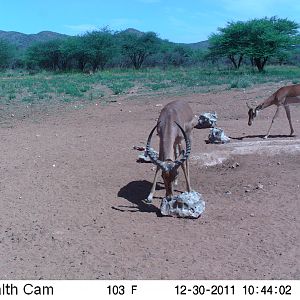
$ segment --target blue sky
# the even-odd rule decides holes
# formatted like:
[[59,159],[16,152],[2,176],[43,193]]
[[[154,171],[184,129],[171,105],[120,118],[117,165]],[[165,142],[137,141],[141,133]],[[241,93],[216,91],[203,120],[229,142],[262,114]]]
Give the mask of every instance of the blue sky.
[[180,0],[108,0],[104,1],[96,0],[0,0],[0,30],[9,31],[16,31],[26,33],[37,33],[44,30],[48,30],[71,35],[81,34],[89,30],[99,29],[107,25],[113,30],[121,30],[131,27],[143,31],[155,31],[161,38],[176,42],[192,43],[206,40],[211,33],[216,32],[217,28],[226,26],[228,21],[247,20],[256,18],[276,16],[289,19],[300,23],[300,0],[294,0]]

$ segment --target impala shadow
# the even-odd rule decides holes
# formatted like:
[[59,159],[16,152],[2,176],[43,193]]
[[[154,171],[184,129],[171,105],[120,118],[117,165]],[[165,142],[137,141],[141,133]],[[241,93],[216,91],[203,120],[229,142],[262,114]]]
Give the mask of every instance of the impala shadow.
[[[255,138],[259,138],[264,139],[265,135],[246,135],[248,136],[234,137],[230,136],[229,135],[230,139],[236,140],[239,140]],[[277,138],[281,138],[296,137],[293,135],[294,136],[287,135],[270,135],[269,134],[268,139]]]
[[[138,212],[136,211],[151,213],[155,213],[159,216],[161,216],[160,209],[152,204],[146,204],[144,201],[148,196],[152,186],[151,182],[144,180],[140,181],[133,181],[129,183],[120,189],[117,196],[125,199],[134,205],[124,205],[116,207],[111,208],[123,212],[125,211],[130,212]],[[158,183],[156,189],[163,189]]]

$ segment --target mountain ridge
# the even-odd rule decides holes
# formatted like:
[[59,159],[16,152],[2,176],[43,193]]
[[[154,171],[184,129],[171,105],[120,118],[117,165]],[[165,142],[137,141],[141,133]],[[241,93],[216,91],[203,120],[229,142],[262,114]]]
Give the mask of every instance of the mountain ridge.
[[[35,34],[27,34],[15,31],[6,31],[0,30],[0,39],[6,40],[12,44],[16,45],[18,49],[23,50],[27,49],[29,47],[33,44],[39,42],[46,42],[51,40],[67,38],[71,36],[69,35],[63,34],[51,31],[47,31],[47,30],[39,32]],[[193,49],[206,49],[208,46],[208,41],[202,41],[195,43],[176,43],[172,42],[173,44],[177,44],[190,47]],[[134,34],[141,35],[145,33],[133,28],[128,28],[122,31]]]
[[58,33],[50,31],[42,31],[36,34],[27,34],[15,31],[4,31],[0,30],[0,39],[6,40],[12,44],[16,45],[18,49],[25,49],[29,47],[33,44],[37,42],[45,42],[56,39],[60,39],[68,37],[68,35]]

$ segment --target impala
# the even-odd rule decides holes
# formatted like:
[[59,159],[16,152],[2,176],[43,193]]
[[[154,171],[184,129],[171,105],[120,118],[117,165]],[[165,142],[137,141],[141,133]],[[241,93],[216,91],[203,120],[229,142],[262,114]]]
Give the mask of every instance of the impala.
[[[199,120],[193,113],[191,107],[185,101],[177,100],[167,104],[162,110],[156,125],[149,134],[146,147],[146,152],[152,161],[156,166],[156,171],[152,187],[149,195],[146,200],[149,204],[152,202],[157,180],[159,170],[162,170],[162,176],[166,191],[166,198],[169,198],[173,196],[173,184],[177,185],[178,168],[182,167],[186,182],[187,190],[189,192],[191,191],[188,160],[191,149],[191,134],[192,130]],[[158,158],[156,154],[150,147],[152,135],[156,128],[159,138],[159,151]],[[185,141],[186,146],[186,150],[183,150],[183,141]]]
[[292,124],[290,111],[289,104],[300,104],[300,84],[294,84],[296,85],[285,86],[278,89],[278,90],[256,107],[253,107],[247,103],[249,109],[248,114],[249,118],[248,121],[248,125],[251,126],[253,122],[255,117],[257,116],[258,112],[272,105],[276,105],[277,107],[276,111],[273,117],[269,128],[264,138],[268,138],[272,126],[281,106],[284,106],[289,124],[290,128],[290,136],[294,135],[294,130]]

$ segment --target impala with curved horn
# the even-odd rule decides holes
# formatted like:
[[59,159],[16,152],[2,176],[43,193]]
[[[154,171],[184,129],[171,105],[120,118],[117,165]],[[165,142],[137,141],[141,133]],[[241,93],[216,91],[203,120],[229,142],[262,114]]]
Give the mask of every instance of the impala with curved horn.
[[[191,151],[191,135],[192,129],[198,124],[198,117],[194,115],[190,106],[184,101],[178,100],[169,103],[162,109],[157,123],[150,133],[147,141],[146,152],[153,163],[157,166],[153,184],[149,195],[146,200],[149,204],[152,202],[157,180],[159,170],[162,170],[162,177],[165,185],[166,193],[166,197],[168,198],[173,196],[173,184],[177,185],[178,168],[182,167],[186,182],[188,192],[191,192],[189,173],[188,159]],[[158,156],[150,147],[152,136],[155,130],[156,128],[159,138],[159,152]],[[185,140],[186,150],[182,150],[182,142]]]
[[290,128],[290,136],[294,135],[294,130],[292,124],[290,111],[289,104],[300,104],[300,84],[294,84],[296,85],[285,86],[280,88],[274,93],[260,104],[258,106],[254,106],[247,103],[248,109],[249,107],[248,114],[248,125],[251,126],[258,112],[272,105],[276,105],[277,107],[276,111],[273,117],[269,128],[264,138],[268,138],[270,131],[275,119],[279,112],[279,108],[283,106],[285,109]]

